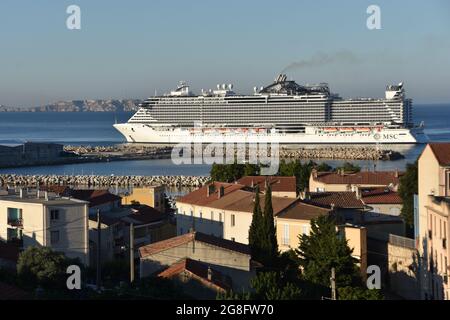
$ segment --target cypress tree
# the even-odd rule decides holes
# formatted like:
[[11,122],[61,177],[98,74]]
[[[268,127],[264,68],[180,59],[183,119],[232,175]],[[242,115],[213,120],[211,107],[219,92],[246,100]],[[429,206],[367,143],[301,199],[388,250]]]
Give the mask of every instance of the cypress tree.
[[249,231],[249,245],[251,250],[252,258],[256,260],[256,261],[260,261],[262,257],[262,253],[263,241],[262,235],[263,228],[262,230],[263,220],[262,213],[259,201],[259,186],[256,186],[255,191],[254,206],[253,211],[252,222]]
[[263,220],[264,230],[264,249],[265,263],[267,267],[274,266],[275,263],[278,256],[278,246],[276,234],[276,229],[274,221],[272,201],[272,195],[271,188],[268,182],[266,180],[265,196],[265,200]]

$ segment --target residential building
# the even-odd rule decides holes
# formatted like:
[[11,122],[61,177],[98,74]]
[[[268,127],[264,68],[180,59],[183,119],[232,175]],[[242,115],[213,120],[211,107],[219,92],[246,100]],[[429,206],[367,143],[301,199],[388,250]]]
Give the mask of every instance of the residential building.
[[102,212],[106,212],[111,211],[117,209],[121,207],[121,197],[118,196],[109,192],[109,190],[85,189],[71,189],[69,192],[70,196],[76,199],[83,200],[89,202],[89,215],[96,215],[98,210]]
[[[191,273],[190,277],[196,277],[191,274],[197,275],[197,280],[206,281],[212,286],[219,284],[213,279],[221,279],[222,284],[219,286],[225,290],[224,285],[231,288],[236,292],[249,289],[250,285],[250,280],[254,275],[259,264],[252,261],[249,246],[244,244],[205,234],[198,232],[190,232],[170,239],[147,245],[139,248],[140,264],[140,274],[141,278],[147,277],[151,275],[170,276],[178,272],[186,270]],[[211,270],[210,276],[204,274],[205,268]],[[192,267],[189,260],[198,261]],[[197,273],[191,269],[196,268],[203,269]]]
[[[329,208],[322,207],[301,201],[297,201],[292,205],[284,210],[276,216],[277,234],[277,239],[280,251],[283,252],[298,248],[300,244],[300,239],[301,235],[309,235],[311,226],[311,220],[326,215],[334,215],[336,212]],[[353,257],[356,258],[361,269],[361,273],[365,278],[367,267],[367,245],[366,240],[367,236],[365,227],[348,224],[341,225],[337,224],[337,229],[340,233],[348,242],[349,247],[353,250]]]
[[30,246],[45,246],[62,253],[71,258],[79,258],[82,263],[87,265],[89,260],[88,207],[88,203],[80,200],[58,196],[44,192],[29,192],[24,189],[20,189],[18,193],[13,190],[6,191],[4,195],[0,195],[0,239],[9,242],[19,242],[25,249]]
[[[176,226],[170,219],[169,215],[161,212],[151,207],[142,205],[136,206],[125,206],[109,211],[104,211],[100,212],[101,231],[101,258],[104,263],[115,259],[127,257],[130,244],[130,232],[131,224],[133,224],[134,234],[134,246],[136,249],[144,245],[170,238],[176,235]],[[96,264],[98,235],[98,223],[96,215],[91,215],[89,219],[90,246],[91,248],[91,262]]]
[[232,279],[209,265],[200,261],[187,258],[173,264],[157,275],[160,277],[170,279],[176,282],[182,286],[184,293],[192,297],[202,300],[211,300],[216,299],[217,295],[225,293],[232,289]]
[[132,188],[130,193],[122,197],[122,205],[130,205],[136,202],[142,205],[146,205],[151,207],[164,213],[166,209],[165,206],[165,187],[161,185],[156,186],[136,187]]
[[392,190],[397,191],[400,179],[400,177],[405,173],[397,171],[367,171],[353,172],[349,173],[342,170],[335,172],[319,172],[313,168],[309,181],[309,190],[313,192],[332,192],[353,191],[355,187],[366,188],[386,187],[389,186]]
[[415,241],[412,239],[391,234],[389,235],[388,250],[389,282],[389,290],[405,299],[414,300],[420,299],[419,276],[418,278],[419,263]]
[[450,287],[448,282],[449,254],[448,238],[450,219],[450,143],[429,143],[425,148],[419,158],[418,163],[418,199],[419,216],[418,220],[419,224],[417,231],[419,236],[416,242],[420,257],[420,273],[421,299],[450,299]]
[[[177,234],[181,235],[188,232],[192,229],[201,232],[241,243],[248,244],[248,234],[252,219],[255,193],[253,188],[237,183],[229,183],[213,182],[186,195],[176,200],[177,212]],[[294,198],[285,196],[281,197],[273,196],[272,199],[273,212],[275,217],[283,209],[297,200]],[[264,193],[259,194],[261,207],[264,211]]]

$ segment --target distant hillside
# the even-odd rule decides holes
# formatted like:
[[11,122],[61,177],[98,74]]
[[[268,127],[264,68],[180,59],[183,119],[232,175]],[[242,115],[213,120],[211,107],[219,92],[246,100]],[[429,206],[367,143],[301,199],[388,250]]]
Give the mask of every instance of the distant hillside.
[[0,105],[0,112],[121,112],[136,111],[142,100],[134,99],[112,100],[83,100],[61,101],[55,102],[55,103],[42,106],[27,108],[9,107]]

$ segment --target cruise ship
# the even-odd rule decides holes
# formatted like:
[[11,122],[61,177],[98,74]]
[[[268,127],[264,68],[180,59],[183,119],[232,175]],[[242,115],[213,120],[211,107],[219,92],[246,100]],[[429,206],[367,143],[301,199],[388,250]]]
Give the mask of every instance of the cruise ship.
[[386,86],[385,98],[366,98],[344,99],[330,91],[328,84],[322,83],[315,85],[301,85],[281,74],[277,76],[272,84],[264,87],[255,87],[253,94],[244,95],[235,93],[232,84],[219,84],[215,90],[201,90],[201,94],[195,95],[190,89],[187,83],[181,81],[176,89],[167,94],[149,98],[140,105],[138,111],[125,123],[113,125],[130,143],[174,144],[187,143],[268,143],[291,144],[404,144],[427,143],[427,138],[423,130],[423,123],[415,126],[412,116],[412,101],[406,97],[403,83]]

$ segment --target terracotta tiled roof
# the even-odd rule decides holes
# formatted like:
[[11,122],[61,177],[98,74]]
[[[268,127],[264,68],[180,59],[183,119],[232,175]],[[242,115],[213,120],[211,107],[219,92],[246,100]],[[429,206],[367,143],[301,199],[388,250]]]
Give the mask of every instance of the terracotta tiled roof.
[[212,284],[224,290],[229,290],[231,287],[231,279],[213,268],[211,268],[211,280],[208,279],[208,265],[205,263],[187,258],[173,264],[163,271],[157,275],[158,277],[171,278],[185,271],[189,272],[195,278],[203,283]]
[[377,188],[373,189],[367,190],[362,190],[361,194],[362,200],[365,204],[402,204],[403,202],[399,194],[387,188]]
[[340,174],[336,172],[318,172],[317,177],[313,180],[319,181],[326,184],[351,184],[374,185],[387,186],[392,183],[392,184],[396,185],[399,183],[399,179],[404,172],[388,171],[378,171],[374,172],[368,171],[363,171],[356,173],[350,173]]
[[429,145],[440,165],[445,166],[449,166],[450,164],[450,143],[429,143]]
[[263,192],[265,191],[265,183],[266,179],[267,179],[273,191],[280,192],[296,192],[296,180],[295,176],[247,176],[237,180],[238,183],[249,187],[253,185],[254,186],[258,185],[260,187],[260,191]]
[[107,190],[95,190],[91,189],[89,190],[71,190],[70,196],[76,199],[87,201],[89,202],[89,207],[93,207],[112,202],[121,200],[121,197],[118,196],[111,193]]
[[165,240],[150,244],[139,248],[140,257],[144,257],[158,253],[166,250],[172,248],[188,243],[194,240],[202,242],[225,249],[235,251],[243,254],[250,255],[250,250],[249,246],[244,244],[208,235],[198,232],[190,232],[182,235]]
[[[224,196],[236,190],[244,188],[246,186],[239,184],[226,183],[218,182],[214,182],[204,186],[182,197],[178,198],[177,202],[199,205],[207,205],[212,202],[218,199],[218,193],[221,186],[224,188]],[[212,191],[208,197],[208,189],[211,184],[213,186]]]
[[[254,205],[254,201],[255,193],[248,191],[241,190],[237,190],[232,193],[215,201],[210,204],[210,207],[220,209],[241,212],[253,212]],[[272,204],[274,215],[277,215],[280,211],[284,209],[297,200],[295,198],[279,197],[272,196]],[[259,194],[260,200],[261,209],[264,210],[264,200],[265,194]]]
[[0,300],[23,300],[30,299],[31,295],[18,287],[8,284],[1,282],[0,283]]
[[364,208],[364,204],[361,200],[357,199],[355,192],[313,192],[308,195],[310,195],[310,199],[304,201],[318,206],[331,208],[332,204],[336,208],[346,209],[344,208],[360,209]]
[[320,216],[325,215],[330,213],[330,209],[317,206],[307,203],[298,200],[295,204],[284,210],[276,217],[286,219],[305,220],[309,220],[314,219]]
[[46,191],[54,193],[60,196],[69,196],[71,191],[72,191],[70,187],[66,186],[54,185],[49,185],[47,186],[41,186],[38,188],[42,191]]

